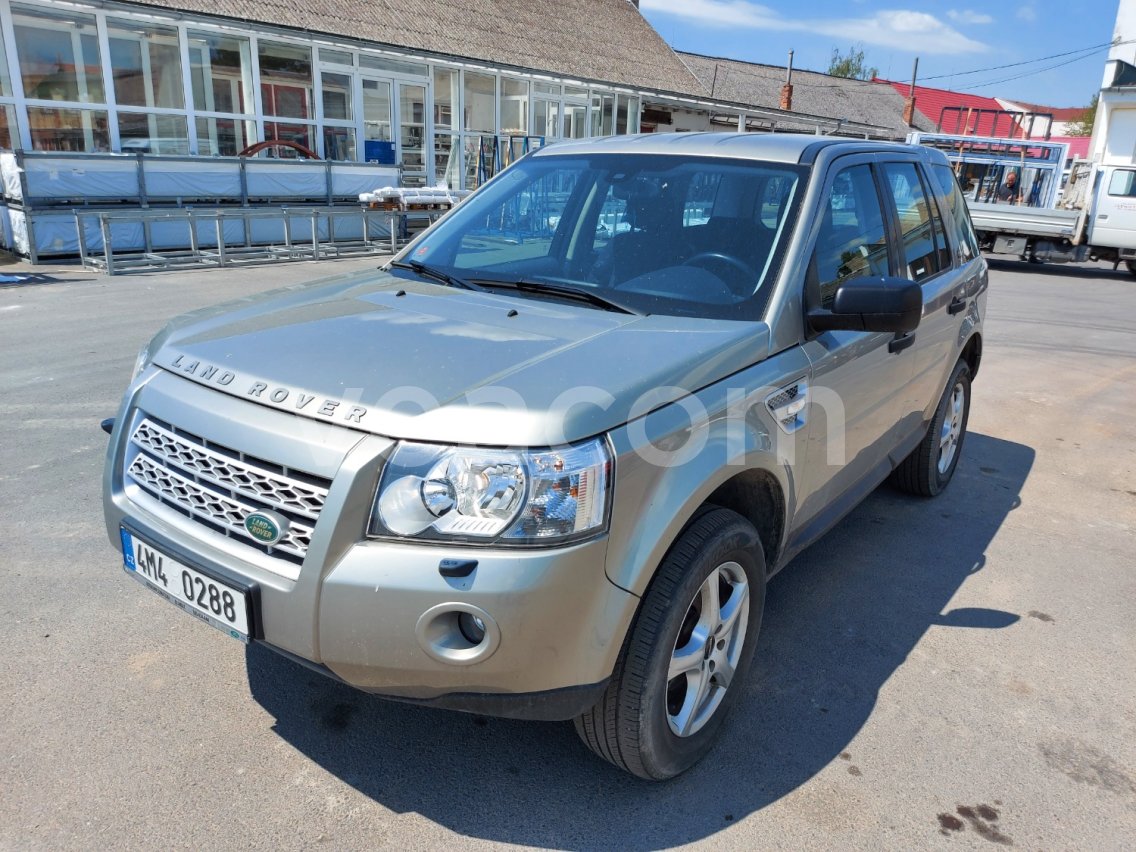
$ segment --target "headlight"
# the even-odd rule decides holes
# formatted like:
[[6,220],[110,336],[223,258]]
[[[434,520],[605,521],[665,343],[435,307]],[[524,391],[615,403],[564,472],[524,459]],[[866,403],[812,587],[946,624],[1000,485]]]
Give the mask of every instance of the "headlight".
[[560,543],[594,534],[606,524],[611,474],[611,454],[602,438],[580,444],[543,450],[514,451],[400,443],[383,471],[372,513],[369,532],[374,536],[411,538],[440,541],[497,542],[505,544]]
[[137,356],[133,371],[131,375],[131,381],[136,378],[148,367],[151,362],[150,348],[150,344],[146,344],[139,352]]

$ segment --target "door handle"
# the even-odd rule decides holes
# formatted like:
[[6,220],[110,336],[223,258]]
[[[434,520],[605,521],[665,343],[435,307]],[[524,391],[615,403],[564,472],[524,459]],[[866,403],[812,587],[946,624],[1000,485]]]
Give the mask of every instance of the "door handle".
[[900,352],[912,346],[915,340],[915,333],[911,332],[900,336],[898,335],[888,343],[888,351],[893,354]]
[[955,315],[964,311],[967,307],[967,300],[957,296],[955,296],[948,306],[947,310],[950,315]]

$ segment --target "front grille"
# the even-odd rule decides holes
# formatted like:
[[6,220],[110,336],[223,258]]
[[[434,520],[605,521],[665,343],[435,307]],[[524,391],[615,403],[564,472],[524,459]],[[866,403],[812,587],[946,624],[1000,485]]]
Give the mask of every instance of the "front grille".
[[[217,444],[151,417],[144,417],[133,432],[126,467],[127,478],[163,505],[170,507],[221,534],[275,557],[298,565],[306,556],[315,524],[326,499],[331,481],[266,461]],[[271,547],[253,538],[244,527],[245,518],[254,511],[272,509],[289,520],[285,536]]]

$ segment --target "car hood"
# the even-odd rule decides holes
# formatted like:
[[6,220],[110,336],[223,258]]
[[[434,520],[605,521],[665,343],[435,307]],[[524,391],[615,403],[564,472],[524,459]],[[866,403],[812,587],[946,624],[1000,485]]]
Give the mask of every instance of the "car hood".
[[727,376],[766,356],[769,330],[763,323],[620,314],[566,302],[462,290],[375,273],[342,277],[268,293],[189,314],[171,323],[150,345],[154,365],[219,391],[294,414],[396,438],[506,446],[547,446],[600,434]]

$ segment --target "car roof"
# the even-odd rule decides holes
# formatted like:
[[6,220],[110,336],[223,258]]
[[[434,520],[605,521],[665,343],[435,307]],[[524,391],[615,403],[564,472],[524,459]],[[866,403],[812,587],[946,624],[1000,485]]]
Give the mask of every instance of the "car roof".
[[708,156],[790,163],[812,162],[822,149],[840,147],[840,153],[894,153],[898,150],[916,152],[923,157],[928,148],[904,143],[870,141],[792,133],[703,133],[683,132],[613,136],[556,142],[538,150],[533,156],[587,155],[598,154],[652,154],[682,156]]

